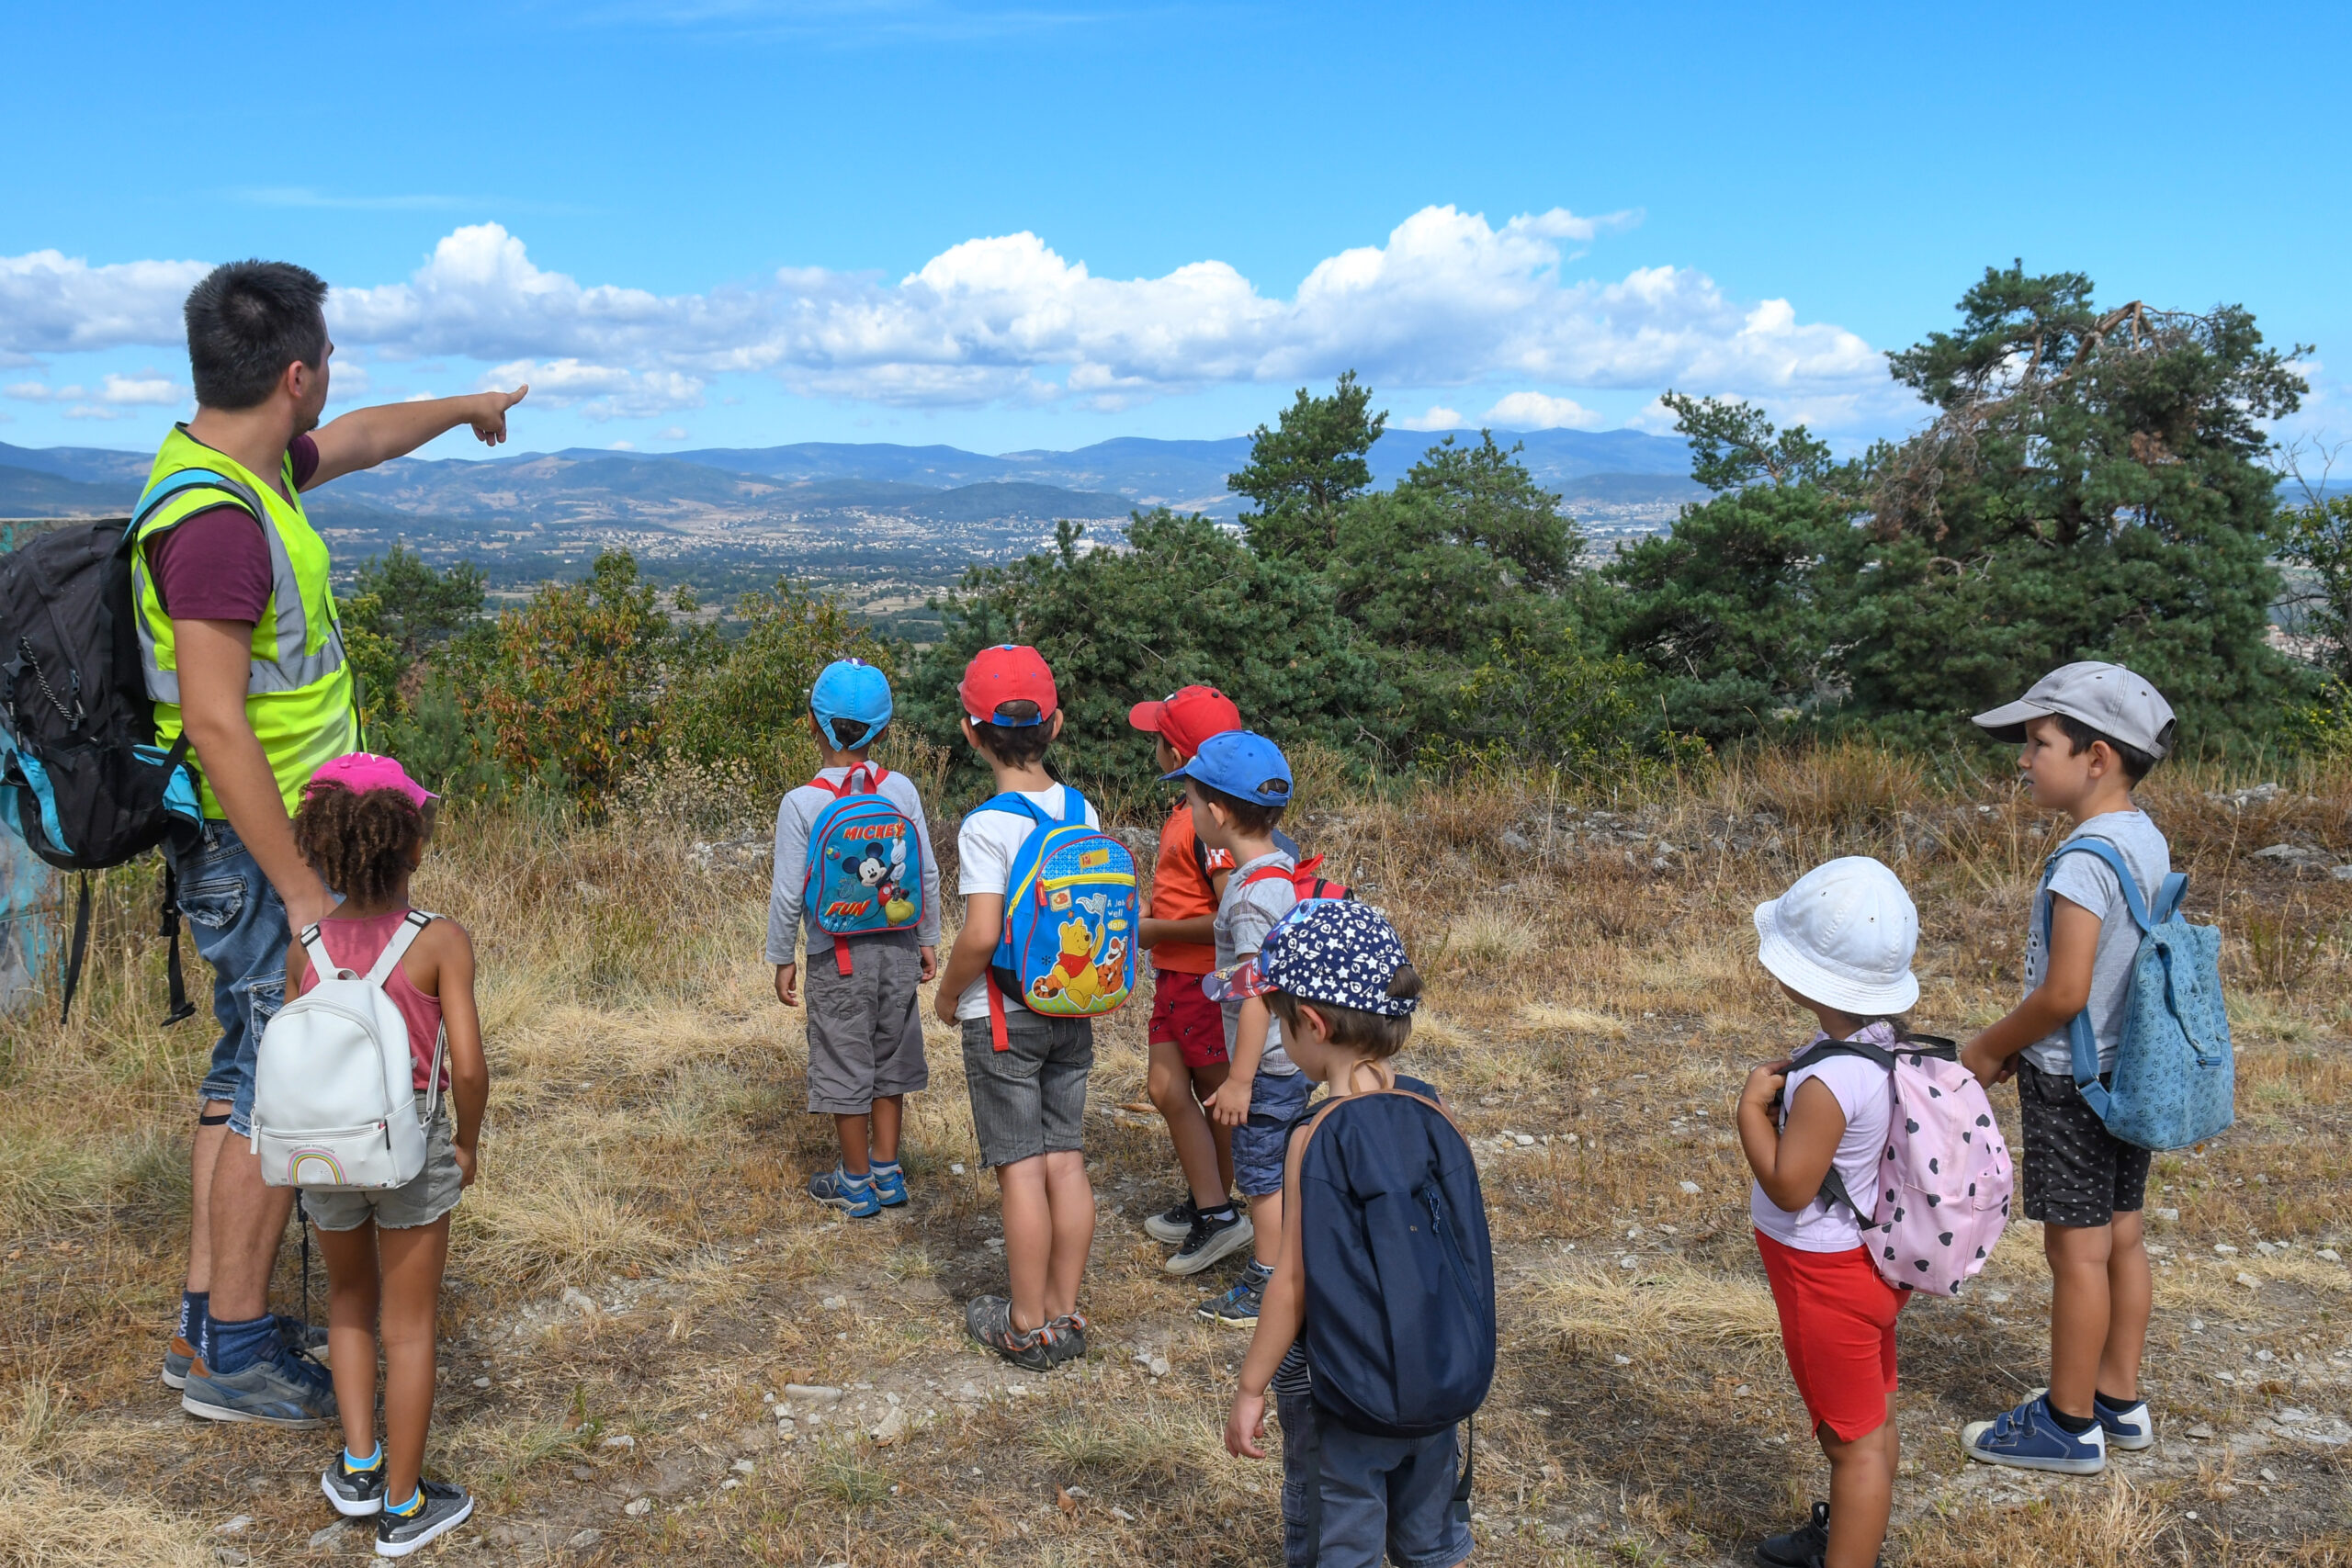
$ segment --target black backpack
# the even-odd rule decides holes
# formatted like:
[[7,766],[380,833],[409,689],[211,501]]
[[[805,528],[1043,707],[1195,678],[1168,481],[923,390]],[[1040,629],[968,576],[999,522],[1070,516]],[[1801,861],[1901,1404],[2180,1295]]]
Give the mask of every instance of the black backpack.
[[[132,573],[133,529],[116,520],[69,523],[0,556],[0,817],[42,861],[62,870],[85,873],[122,864],[168,841],[191,844],[202,822],[184,732],[167,750],[155,745],[153,705],[142,675]],[[167,863],[162,931],[170,941],[171,1022],[189,1014],[179,963],[175,879]],[[91,897],[87,875],[82,877],[64,986],[69,1009],[86,949]]]

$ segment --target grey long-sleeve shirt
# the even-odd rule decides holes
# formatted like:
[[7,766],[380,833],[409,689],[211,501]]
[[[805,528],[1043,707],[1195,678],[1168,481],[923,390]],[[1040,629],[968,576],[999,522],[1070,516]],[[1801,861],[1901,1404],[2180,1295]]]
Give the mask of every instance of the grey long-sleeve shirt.
[[[831,938],[807,917],[802,903],[810,832],[819,815],[837,798],[831,792],[811,784],[790,790],[780,803],[775,839],[774,868],[765,957],[771,964],[799,964],[802,951],[797,931],[806,922],[809,947],[830,950]],[[889,773],[883,777],[878,794],[915,824],[921,864],[922,908],[915,935],[921,945],[935,946],[941,938],[939,872],[930,841],[927,819],[917,786],[903,774]],[[818,776],[836,785],[848,776],[849,768],[826,768]]]

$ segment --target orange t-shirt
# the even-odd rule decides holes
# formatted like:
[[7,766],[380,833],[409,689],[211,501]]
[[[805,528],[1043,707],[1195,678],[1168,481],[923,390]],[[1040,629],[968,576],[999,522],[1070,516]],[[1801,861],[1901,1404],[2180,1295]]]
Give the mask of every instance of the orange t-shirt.
[[[1197,841],[1190,807],[1180,801],[1160,837],[1156,862],[1148,914],[1155,919],[1174,920],[1216,915],[1218,900],[1207,873],[1231,869],[1234,863],[1227,851],[1204,851]],[[1215,943],[1167,942],[1150,950],[1150,962],[1157,970],[1206,976],[1216,968]],[[1207,870],[1203,870],[1202,855],[1205,855]]]

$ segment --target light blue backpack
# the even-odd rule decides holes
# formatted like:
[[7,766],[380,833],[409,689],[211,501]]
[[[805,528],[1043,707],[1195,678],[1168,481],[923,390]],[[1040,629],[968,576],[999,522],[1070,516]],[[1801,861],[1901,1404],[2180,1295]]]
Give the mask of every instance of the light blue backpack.
[[[2142,942],[2132,971],[2120,1041],[2109,1084],[2099,1081],[2098,1049],[2086,1009],[2068,1025],[2074,1077],[2082,1098],[2118,1139],[2151,1150],[2169,1150],[2199,1143],[2226,1130],[2234,1121],[2234,1060],[2219,975],[2220,933],[2215,927],[2191,925],[2178,913],[2188,880],[2183,873],[2167,875],[2152,910],[2118,850],[2096,838],[2065,842],[2050,858],[2043,878],[2044,892],[2060,857],[2072,852],[2094,854],[2116,874]],[[2053,901],[2045,897],[2041,935],[2045,954],[2049,950]]]

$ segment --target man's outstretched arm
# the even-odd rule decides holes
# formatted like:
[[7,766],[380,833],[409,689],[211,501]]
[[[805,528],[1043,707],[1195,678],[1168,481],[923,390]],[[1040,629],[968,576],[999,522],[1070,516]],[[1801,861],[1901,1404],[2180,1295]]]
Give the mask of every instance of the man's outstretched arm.
[[305,489],[313,489],[336,478],[401,457],[459,425],[470,425],[483,444],[494,446],[506,440],[506,412],[527,394],[527,383],[510,392],[491,392],[459,397],[371,406],[352,411],[322,425],[313,433],[320,460]]

